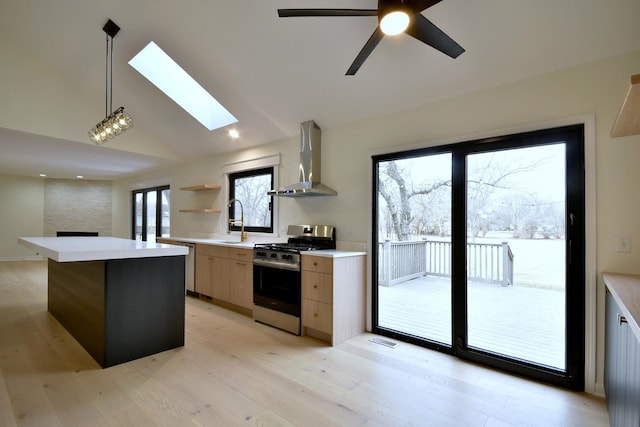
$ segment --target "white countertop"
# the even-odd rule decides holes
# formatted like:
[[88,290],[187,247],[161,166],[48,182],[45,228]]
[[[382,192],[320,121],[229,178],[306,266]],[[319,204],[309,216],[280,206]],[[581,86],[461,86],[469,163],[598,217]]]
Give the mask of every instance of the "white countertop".
[[100,260],[157,257],[187,255],[188,247],[109,237],[19,237],[18,243],[41,254],[46,257],[58,262],[67,262]]
[[[166,241],[201,244],[225,246],[253,249],[255,242],[241,242],[231,239],[227,240],[219,239],[208,239],[184,237],[164,237],[159,239]],[[304,255],[336,258],[343,257],[362,256],[366,255],[366,251],[324,250],[318,250],[316,251],[303,252]],[[273,243],[273,239],[264,243]]]
[[248,249],[253,249],[255,242],[251,241],[244,242],[240,242],[238,237],[234,240],[231,236],[228,240],[218,239],[191,238],[187,237],[161,237],[163,238],[158,238],[159,240],[168,241],[179,243],[186,243],[201,244],[216,245],[232,247],[236,247]]
[[304,256],[314,256],[323,257],[338,258],[345,257],[362,256],[366,255],[366,252],[354,251],[329,250],[317,250],[315,251],[310,251],[300,253]]

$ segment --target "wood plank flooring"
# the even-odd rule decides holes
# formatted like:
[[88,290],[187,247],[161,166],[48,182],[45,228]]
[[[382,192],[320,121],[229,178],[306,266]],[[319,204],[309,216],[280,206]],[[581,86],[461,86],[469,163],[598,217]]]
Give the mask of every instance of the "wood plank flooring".
[[339,426],[609,426],[605,403],[602,399],[582,393],[573,393],[462,362],[452,357],[403,343],[392,349],[369,341],[375,335],[363,334],[333,348],[311,338],[299,337],[253,322],[250,318],[190,297],[186,304],[186,343],[184,347],[104,369],[95,362],[46,310],[46,263],[35,261],[0,262],[0,426]]

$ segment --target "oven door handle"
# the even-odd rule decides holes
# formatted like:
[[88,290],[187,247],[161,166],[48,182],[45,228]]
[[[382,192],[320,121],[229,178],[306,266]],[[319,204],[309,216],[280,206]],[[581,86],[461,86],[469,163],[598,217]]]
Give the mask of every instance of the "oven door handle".
[[279,263],[271,261],[265,261],[258,259],[253,259],[253,266],[259,266],[276,269],[280,269],[294,271],[299,271],[300,269],[299,264]]

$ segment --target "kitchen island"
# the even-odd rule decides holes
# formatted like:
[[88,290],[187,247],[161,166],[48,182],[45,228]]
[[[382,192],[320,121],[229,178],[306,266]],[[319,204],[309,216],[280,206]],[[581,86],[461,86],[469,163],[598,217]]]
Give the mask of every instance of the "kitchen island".
[[18,243],[37,252],[48,259],[48,310],[104,369],[108,367],[184,345],[185,281],[185,257],[189,251],[186,247],[107,237],[20,237]]

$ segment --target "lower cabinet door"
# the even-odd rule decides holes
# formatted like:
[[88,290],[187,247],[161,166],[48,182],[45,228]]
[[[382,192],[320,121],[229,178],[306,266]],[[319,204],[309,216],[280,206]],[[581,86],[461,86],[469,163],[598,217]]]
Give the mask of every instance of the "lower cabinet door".
[[640,426],[640,342],[629,326],[619,307],[611,294],[607,292],[606,297],[605,376],[605,389],[611,427]]
[[626,368],[622,375],[626,378],[625,397],[625,421],[624,426],[640,426],[640,343],[628,325],[623,325],[625,326],[627,350]]
[[230,278],[230,302],[241,307],[249,309],[253,309],[253,266],[252,262],[239,261],[235,260],[228,260],[229,264]]
[[205,255],[196,255],[195,291],[198,293],[212,298],[212,285],[211,281],[212,263],[212,257]]
[[302,325],[328,334],[332,334],[332,309],[330,304],[323,303],[304,298],[302,300]]

